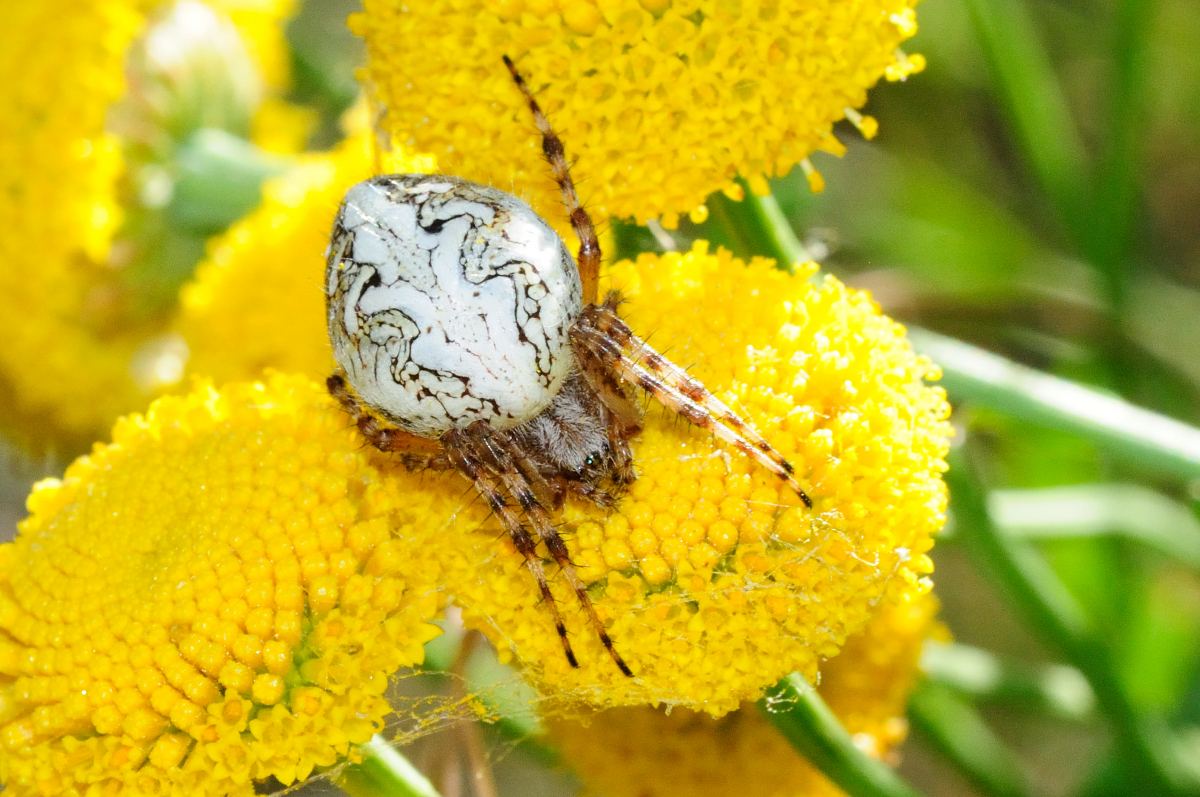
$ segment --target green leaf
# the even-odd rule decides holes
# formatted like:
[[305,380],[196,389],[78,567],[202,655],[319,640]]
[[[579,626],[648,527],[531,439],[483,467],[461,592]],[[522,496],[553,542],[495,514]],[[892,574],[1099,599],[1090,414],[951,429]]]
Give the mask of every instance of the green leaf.
[[383,738],[377,735],[360,749],[364,759],[359,763],[345,766],[335,782],[352,797],[441,797],[429,780]]
[[1086,228],[1085,183],[1088,167],[1084,145],[1049,57],[1039,38],[1035,23],[1022,0],[966,0],[978,39],[984,51],[992,79],[1004,102],[1019,147],[1031,170],[1072,230],[1077,233]]
[[942,383],[953,400],[975,402],[1026,422],[1072,432],[1106,449],[1183,478],[1200,478],[1200,429],[1149,411],[1076,383],[1036,371],[965,343],[920,329],[909,328],[909,336],[917,351],[928,356],[944,370]]
[[1125,537],[1157,550],[1191,567],[1200,569],[1200,523],[1187,507],[1148,488],[1131,484],[1089,484],[1031,490],[996,490],[989,493],[988,504],[997,525],[1008,535],[1031,540],[1089,538],[1112,535]]

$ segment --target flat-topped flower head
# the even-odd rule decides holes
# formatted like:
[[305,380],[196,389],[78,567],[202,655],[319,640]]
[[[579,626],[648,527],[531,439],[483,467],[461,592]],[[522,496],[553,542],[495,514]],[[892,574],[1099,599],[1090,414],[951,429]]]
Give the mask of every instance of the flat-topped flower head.
[[[607,280],[629,298],[620,308],[633,328],[653,331],[653,341],[753,423],[795,467],[796,477],[813,499],[812,510],[775,475],[719,441],[652,410],[632,447],[638,477],[610,511],[569,499],[557,525],[600,618],[634,677],[627,677],[613,664],[580,611],[563,612],[581,667],[574,669],[561,654],[554,625],[516,551],[489,520],[477,529],[486,508],[464,509],[452,523],[430,516],[431,542],[441,553],[447,588],[464,610],[465,623],[488,634],[505,659],[516,659],[546,691],[599,705],[678,704],[721,716],[794,670],[814,677],[820,660],[834,655],[883,603],[910,601],[929,590],[931,536],[944,522],[948,407],[942,391],[923,384],[937,369],[913,353],[899,325],[882,316],[866,294],[847,289],[831,277],[788,276],[764,260],[744,263],[700,245],[687,254],[647,255],[615,265]],[[572,607],[574,595],[546,552],[542,554],[558,605]],[[446,489],[462,490],[457,478]]]
[[379,729],[391,709],[382,696],[392,672],[422,662],[424,643],[440,632],[428,622],[441,607],[437,567],[420,551],[415,535],[396,536],[405,489],[374,467],[320,387],[304,378],[275,376],[268,383],[197,389],[187,396],[157,400],[147,414],[119,420],[112,441],[70,465],[63,479],[38,484],[15,542],[0,547],[1,706],[0,769],[10,794],[252,795],[255,782],[273,777],[286,785],[349,757]]
[[[718,797],[731,794],[753,797],[834,797],[844,794],[807,761],[762,717],[754,704],[717,719],[680,708],[669,713],[650,707],[622,708],[588,714],[583,721],[564,719],[550,721],[546,740],[560,750],[565,761],[584,781],[585,793],[619,797]],[[907,697],[918,674],[917,663],[923,641],[942,631],[933,618],[938,603],[928,594],[910,603],[884,606],[860,633],[851,638],[838,656],[822,666],[819,693],[853,737],[857,746],[872,757],[883,758],[903,740],[908,726],[904,716]]]
[[564,139],[587,205],[597,215],[644,220],[661,217],[668,228],[681,214],[697,211],[714,190],[738,190],[733,178],[744,175],[756,190],[765,191],[765,177],[785,174],[819,148],[840,154],[842,146],[831,134],[832,123],[848,117],[870,136],[875,121],[854,111],[866,102],[866,91],[882,77],[898,79],[922,67],[921,58],[905,56],[897,47],[916,32],[914,0],[773,0],[769,2],[692,0],[434,0],[418,3],[393,0],[365,0],[365,13],[351,19],[368,44],[367,80],[383,110],[379,122],[395,141],[435,154],[444,168],[459,176],[517,193],[554,224],[561,218],[560,205],[524,105],[500,61],[505,54],[515,61]]

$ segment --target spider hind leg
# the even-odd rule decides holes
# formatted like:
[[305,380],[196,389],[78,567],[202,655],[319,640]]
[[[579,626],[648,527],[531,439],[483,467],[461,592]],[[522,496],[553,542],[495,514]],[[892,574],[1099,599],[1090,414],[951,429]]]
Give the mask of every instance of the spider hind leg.
[[720,439],[734,446],[774,473],[794,491],[809,509],[813,506],[811,499],[795,479],[793,466],[748,423],[717,398],[701,383],[637,337],[615,313],[615,298],[610,295],[603,305],[589,305],[571,331],[571,338],[577,349],[582,349],[609,366],[623,379],[644,389],[657,400],[695,425],[712,433]]
[[328,392],[354,420],[355,425],[365,440],[375,448],[383,452],[395,454],[401,463],[409,470],[447,470],[453,467],[438,441],[420,437],[392,426],[372,412],[355,394],[340,369],[325,380]]

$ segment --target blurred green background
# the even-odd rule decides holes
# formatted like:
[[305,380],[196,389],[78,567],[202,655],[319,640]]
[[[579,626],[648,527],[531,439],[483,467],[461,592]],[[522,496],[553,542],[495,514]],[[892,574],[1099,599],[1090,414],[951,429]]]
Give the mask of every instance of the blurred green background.
[[[841,159],[819,152],[812,158],[828,188],[813,196],[800,172],[772,182],[773,194],[802,246],[832,274],[871,293],[889,314],[907,324],[950,336],[1194,426],[1200,425],[1200,10],[1194,0],[926,0],[918,8],[919,33],[904,49],[926,55],[928,67],[904,83],[879,84],[864,111],[880,120],[880,134],[869,143],[845,122],[836,131],[849,150]],[[928,795],[1086,795],[1154,793],[1153,779],[1141,778],[1129,738],[1077,659],[1081,649],[1056,644],[971,549],[970,526],[989,523],[1050,569],[1047,583],[1061,586],[1101,644],[1130,723],[1145,719],[1163,733],[1149,736],[1185,765],[1200,758],[1200,469],[1152,466],[1098,440],[954,390],[958,462],[971,464],[954,482],[954,518],[934,553],[936,590],[957,645],[930,651],[930,681],[916,695],[911,738],[901,752],[901,774]],[[350,0],[306,0],[288,32],[296,84],[289,99],[319,113],[309,146],[325,149],[339,137],[338,117],[358,96],[354,72],[362,45],[343,28]],[[278,169],[263,152],[229,156],[255,176],[245,191],[208,215],[175,211],[142,219],[161,247],[134,278],[147,289],[149,315],[187,279],[207,240],[255,202],[257,179]],[[746,209],[715,195],[708,222],[665,233],[613,222],[620,253],[627,255],[706,238],[746,255],[770,252],[737,231]],[[6,443],[0,449],[0,525],[11,534],[32,480],[57,473],[79,451],[50,449],[32,454]],[[508,794],[569,792],[573,785],[518,751],[503,755],[501,786]],[[181,163],[196,153],[183,146],[164,156]]]

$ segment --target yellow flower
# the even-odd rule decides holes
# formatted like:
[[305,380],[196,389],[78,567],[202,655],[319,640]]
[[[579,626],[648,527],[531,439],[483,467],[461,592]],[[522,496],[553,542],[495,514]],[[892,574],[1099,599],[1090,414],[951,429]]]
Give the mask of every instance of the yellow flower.
[[[256,378],[265,366],[304,374],[322,380],[332,372],[333,362],[325,328],[325,292],[322,284],[326,250],[334,215],[345,191],[356,182],[371,176],[373,160],[369,134],[354,135],[332,153],[307,156],[285,175],[265,183],[263,205],[210,243],[210,258],[199,266],[194,280],[183,291],[177,327],[191,349],[190,372],[219,381]],[[411,173],[435,171],[431,158],[395,152],[387,168]]]
[[[105,132],[106,113],[124,91],[123,58],[130,43],[143,29],[147,13],[160,3],[150,0],[42,0],[7,5],[0,33],[0,238],[0,315],[5,321],[5,343],[0,349],[0,379],[5,397],[1,423],[37,427],[43,437],[47,426],[70,435],[93,437],[121,413],[144,405],[149,391],[135,380],[135,363],[147,353],[147,331],[112,322],[109,254],[112,237],[123,219],[117,189],[124,167],[119,140]],[[226,0],[222,4],[255,33],[251,43],[265,64],[280,60],[266,51],[282,46],[281,31],[275,30],[276,44],[267,44],[266,23],[291,8],[285,0],[273,0],[252,11],[244,0]]]
[[[835,797],[842,793],[803,758],[762,718],[755,706],[747,706],[718,720],[680,708],[668,714],[648,707],[614,709],[589,715],[583,721],[559,720],[551,722],[546,740],[560,749],[564,759],[585,783],[585,793],[624,797],[698,797],[737,794],[746,797]],[[873,757],[882,758],[903,739],[907,726],[904,716],[906,699],[917,674],[917,662],[922,642],[940,629],[933,620],[937,603],[929,594],[911,603],[884,607],[859,634],[850,640],[840,655],[823,666],[819,692],[851,733],[859,747]]]
[[118,143],[104,133],[105,111],[123,90],[122,55],[141,25],[148,2],[97,2],[85,0],[45,0],[41,2],[8,4],[0,34],[0,228],[0,316],[5,319],[5,344],[0,347],[0,372],[11,394],[7,415],[37,416],[69,431],[90,433],[140,401],[140,394],[127,369],[137,342],[91,330],[87,318],[103,298],[90,292],[101,273],[112,233],[120,218],[113,188],[122,168]]
[[[629,298],[622,310],[633,326],[743,412],[795,465],[817,508],[809,513],[768,472],[655,407],[633,449],[640,477],[611,514],[587,504],[568,503],[561,519],[571,553],[621,654],[638,677],[627,679],[612,665],[552,563],[546,565],[583,668],[570,669],[531,575],[494,518],[458,474],[416,474],[407,489],[428,499],[408,513],[406,524],[440,560],[444,587],[464,609],[466,623],[488,634],[506,661],[515,657],[547,692],[600,705],[679,704],[723,715],[793,670],[814,676],[819,659],[833,656],[882,601],[901,601],[928,591],[932,534],[944,523],[945,489],[941,479],[949,431],[944,393],[921,383],[938,370],[912,352],[900,326],[882,316],[866,294],[849,290],[832,278],[791,277],[759,259],[748,265],[700,244],[687,254],[646,255],[614,265],[606,280]],[[275,298],[317,289],[321,265],[314,258],[291,269],[275,265],[265,226],[254,224],[226,276],[240,286],[239,313],[215,313],[190,336],[191,346],[204,349],[203,335],[236,342],[238,330],[266,329],[278,322],[298,350],[277,356],[319,367],[327,356],[322,314],[299,315]],[[311,199],[325,209],[328,195],[316,191]]]
[[[464,622],[488,634],[505,660],[515,654],[531,677],[549,691],[600,705],[679,704],[720,716],[794,670],[814,678],[820,658],[832,657],[882,603],[911,601],[929,589],[931,535],[944,523],[948,407],[942,390],[925,386],[922,378],[936,378],[936,368],[913,353],[900,326],[882,315],[866,294],[844,288],[835,278],[791,277],[759,258],[748,265],[700,243],[688,254],[644,255],[615,265],[606,279],[629,299],[622,309],[630,324],[740,411],[793,463],[816,508],[806,511],[776,476],[653,405],[633,450],[640,476],[612,513],[585,503],[567,503],[561,529],[610,635],[636,677],[623,677],[608,659],[562,578],[552,582],[583,667],[572,670],[522,560],[491,521],[477,531],[481,511],[463,510],[453,524],[431,515],[448,589],[463,608]],[[456,477],[446,490],[462,491],[462,481]]]
[[866,90],[883,77],[896,80],[922,68],[923,59],[906,56],[896,48],[916,31],[914,0],[429,0],[417,3],[394,0],[365,0],[365,13],[351,18],[352,27],[366,38],[369,54],[367,78],[387,112],[381,122],[396,141],[436,155],[448,172],[519,193],[554,224],[565,221],[557,191],[546,168],[529,111],[500,60],[504,53],[514,58],[562,137],[588,206],[598,215],[644,220],[660,217],[670,229],[680,214],[699,210],[710,192],[739,190],[733,179],[742,174],[758,192],[766,192],[765,176],[784,175],[818,148],[841,154],[842,146],[831,134],[832,123],[847,116],[870,135],[876,124],[853,110],[866,102]]
[[423,660],[423,643],[439,633],[428,621],[439,608],[438,572],[411,536],[392,536],[404,492],[373,464],[320,387],[301,377],[274,376],[265,384],[201,387],[185,397],[159,399],[147,413],[118,420],[112,441],[70,465],[63,480],[47,480],[36,487],[16,541],[0,548],[1,707],[0,770],[12,795],[88,793],[252,795],[254,782],[273,776],[286,784],[348,756],[382,727],[390,708],[382,697],[390,673]]

